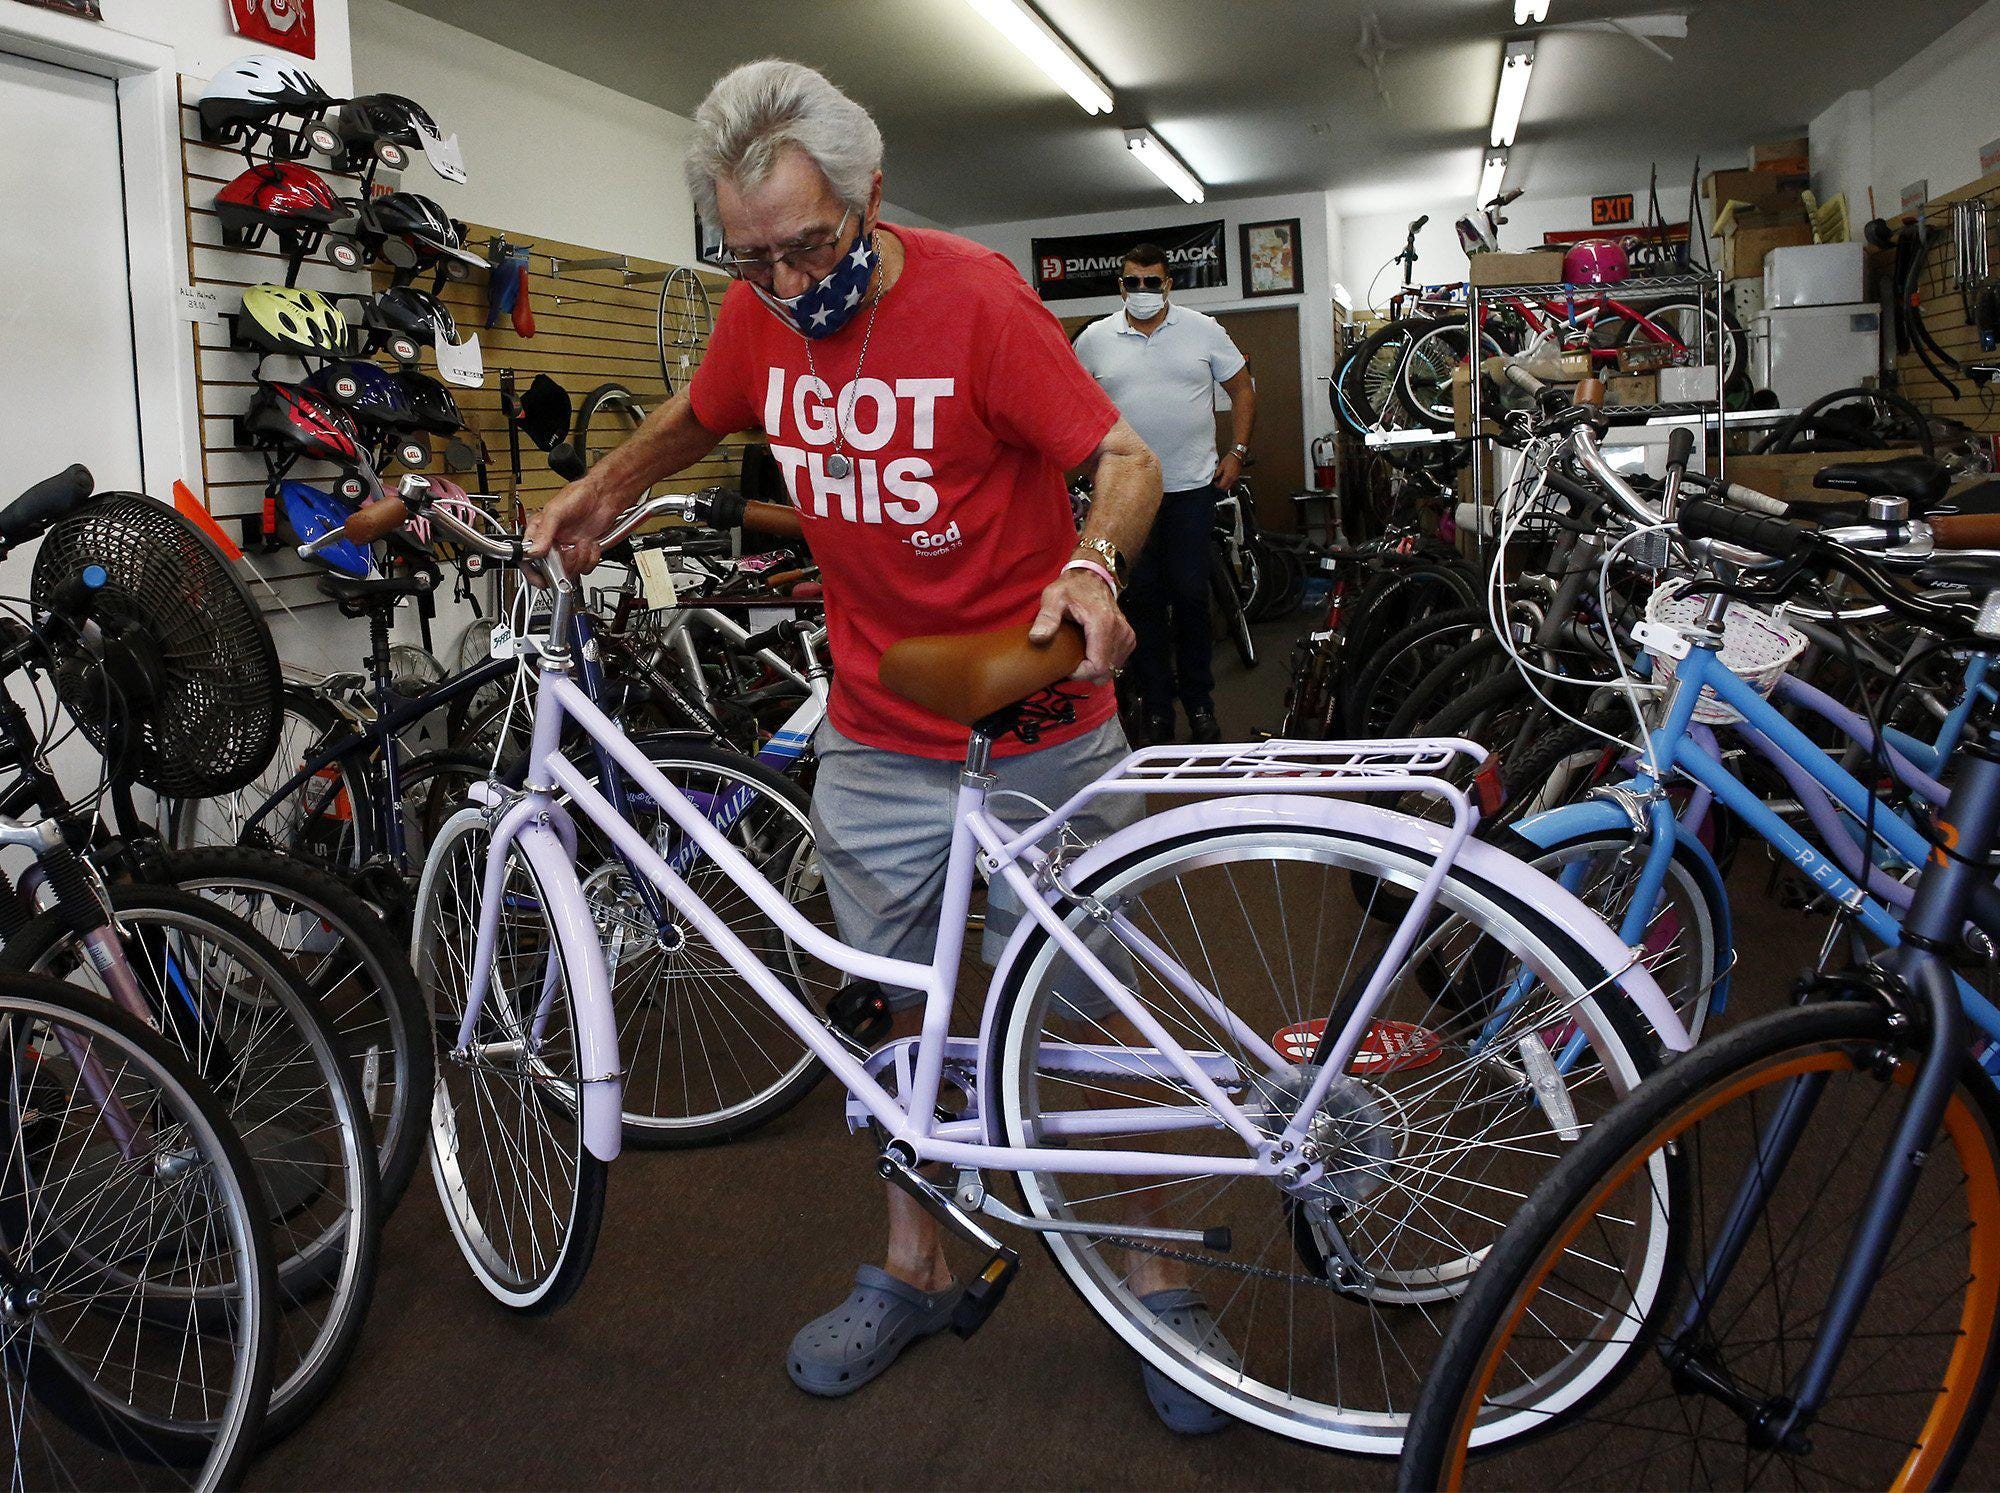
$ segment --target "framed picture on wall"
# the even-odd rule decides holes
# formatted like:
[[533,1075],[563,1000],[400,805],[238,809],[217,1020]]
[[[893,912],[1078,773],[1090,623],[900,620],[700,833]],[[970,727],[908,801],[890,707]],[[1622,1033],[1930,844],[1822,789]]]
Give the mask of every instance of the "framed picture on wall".
[[1244,278],[1243,294],[1247,298],[1302,294],[1304,289],[1300,245],[1300,219],[1240,224],[1240,255]]

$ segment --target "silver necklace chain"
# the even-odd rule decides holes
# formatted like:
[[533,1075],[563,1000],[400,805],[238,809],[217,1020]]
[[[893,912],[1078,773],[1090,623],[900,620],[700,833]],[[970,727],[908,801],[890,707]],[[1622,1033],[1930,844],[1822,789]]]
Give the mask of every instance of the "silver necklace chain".
[[[835,480],[844,480],[852,470],[851,461],[844,451],[845,440],[843,398],[836,394],[834,401],[836,440],[827,460],[826,471]],[[870,311],[850,388],[857,384],[861,376],[880,303],[886,278],[886,264],[878,269],[875,293],[871,301]],[[805,337],[805,350],[809,373],[817,382],[818,377],[813,355],[812,338]]]

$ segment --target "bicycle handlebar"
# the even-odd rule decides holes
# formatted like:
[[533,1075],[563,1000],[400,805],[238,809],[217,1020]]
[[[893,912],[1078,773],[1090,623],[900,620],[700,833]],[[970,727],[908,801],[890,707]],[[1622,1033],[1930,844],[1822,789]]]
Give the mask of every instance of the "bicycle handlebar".
[[2000,549],[2000,514],[1955,514],[1933,516],[1928,520],[1933,546],[1940,550]]

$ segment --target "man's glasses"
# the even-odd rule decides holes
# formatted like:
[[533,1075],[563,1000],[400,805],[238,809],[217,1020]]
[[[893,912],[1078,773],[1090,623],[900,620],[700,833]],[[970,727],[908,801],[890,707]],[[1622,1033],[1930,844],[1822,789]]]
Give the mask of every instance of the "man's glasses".
[[1147,290],[1163,290],[1169,285],[1166,277],[1155,275],[1127,275],[1120,278],[1120,283],[1126,291]]
[[808,273],[827,264],[827,257],[833,251],[843,248],[845,228],[854,211],[850,209],[845,213],[830,238],[809,245],[800,245],[773,255],[748,255],[735,253],[725,244],[714,263],[732,276],[769,287],[779,266],[801,273]]

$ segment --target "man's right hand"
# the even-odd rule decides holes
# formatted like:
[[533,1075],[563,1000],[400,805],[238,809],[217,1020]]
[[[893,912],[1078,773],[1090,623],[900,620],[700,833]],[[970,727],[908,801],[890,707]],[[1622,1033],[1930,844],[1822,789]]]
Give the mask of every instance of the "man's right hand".
[[630,503],[587,476],[569,484],[550,502],[531,517],[525,531],[529,556],[539,558],[556,549],[566,575],[578,577],[594,568],[601,558],[599,540]]

